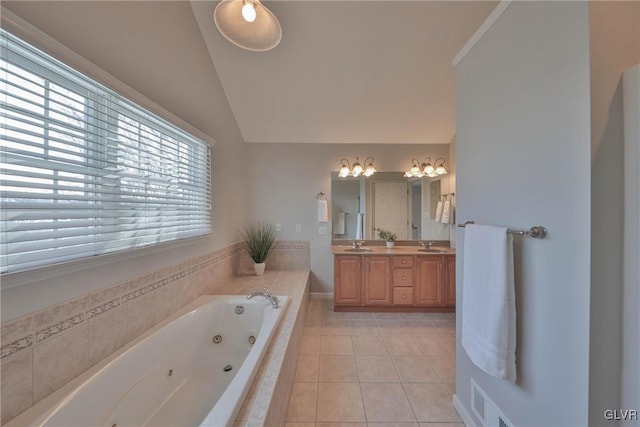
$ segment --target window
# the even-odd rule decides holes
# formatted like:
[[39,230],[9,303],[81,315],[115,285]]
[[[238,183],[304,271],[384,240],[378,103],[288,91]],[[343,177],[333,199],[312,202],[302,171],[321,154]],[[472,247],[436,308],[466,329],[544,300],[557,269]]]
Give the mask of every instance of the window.
[[2,273],[20,271],[50,264],[211,233],[210,204],[210,160],[209,145],[24,42],[4,30],[0,30],[0,178],[2,200],[0,223],[0,269]]

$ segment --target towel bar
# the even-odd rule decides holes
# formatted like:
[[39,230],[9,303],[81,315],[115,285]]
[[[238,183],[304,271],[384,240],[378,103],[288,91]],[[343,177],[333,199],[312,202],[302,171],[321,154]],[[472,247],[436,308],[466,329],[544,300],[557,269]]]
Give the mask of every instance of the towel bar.
[[[532,226],[529,230],[525,231],[521,230],[516,230],[508,229],[507,232],[511,234],[521,235],[525,235],[533,238],[544,239],[547,234],[547,229],[542,226]],[[468,224],[474,224],[474,221],[468,221],[463,224],[458,224],[458,227],[464,227]]]

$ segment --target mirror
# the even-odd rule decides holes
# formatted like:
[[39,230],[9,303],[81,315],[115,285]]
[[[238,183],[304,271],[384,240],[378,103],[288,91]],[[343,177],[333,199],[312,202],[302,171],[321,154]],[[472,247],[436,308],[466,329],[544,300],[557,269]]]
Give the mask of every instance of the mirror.
[[332,214],[332,235],[334,240],[377,239],[375,228],[382,228],[390,230],[397,234],[397,240],[449,240],[450,225],[435,221],[437,202],[447,197],[451,200],[452,196],[443,196],[449,193],[449,179],[447,175],[435,177],[405,178],[403,172],[378,172],[371,178],[357,177],[339,178],[336,172],[332,172],[331,204]]

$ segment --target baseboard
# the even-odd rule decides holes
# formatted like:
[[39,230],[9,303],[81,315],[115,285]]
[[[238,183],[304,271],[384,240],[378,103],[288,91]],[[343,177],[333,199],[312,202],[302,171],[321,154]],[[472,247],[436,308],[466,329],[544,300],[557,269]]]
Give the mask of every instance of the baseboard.
[[452,404],[458,413],[466,427],[481,427],[476,424],[473,418],[469,412],[465,408],[462,403],[458,398],[457,394],[454,394],[452,400]]
[[333,293],[331,292],[310,292],[310,296],[311,298],[320,299],[333,299]]

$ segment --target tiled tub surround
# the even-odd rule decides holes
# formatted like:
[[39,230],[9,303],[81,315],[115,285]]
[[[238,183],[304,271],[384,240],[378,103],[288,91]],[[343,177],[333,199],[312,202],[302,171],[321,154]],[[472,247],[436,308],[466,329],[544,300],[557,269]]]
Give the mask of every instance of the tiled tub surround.
[[[243,243],[238,243],[203,256],[130,280],[4,323],[1,328],[1,402],[0,423],[4,424],[127,343],[199,296],[205,294],[221,293],[220,289],[247,284],[254,278],[236,277],[241,270]],[[273,258],[289,258],[295,262],[277,264],[284,268],[308,269],[310,264],[298,265],[308,259],[309,242],[278,242]]]

